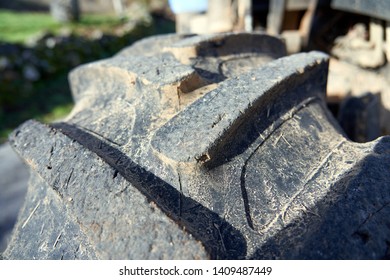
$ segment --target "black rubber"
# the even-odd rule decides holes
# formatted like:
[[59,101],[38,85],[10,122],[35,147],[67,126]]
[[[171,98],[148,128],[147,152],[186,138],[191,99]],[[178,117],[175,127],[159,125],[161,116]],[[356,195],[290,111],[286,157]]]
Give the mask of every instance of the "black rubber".
[[9,259],[250,259],[378,259],[389,257],[390,231],[390,138],[386,137],[364,144],[356,144],[347,139],[327,109],[325,99],[328,59],[324,53],[314,52],[286,56],[284,44],[278,39],[262,34],[229,34],[190,36],[172,35],[148,38],[133,45],[112,58],[79,67],[69,75],[76,106],[64,121],[47,125],[28,120],[11,135],[11,143],[33,171],[25,205],[21,212],[12,240],[3,257]]

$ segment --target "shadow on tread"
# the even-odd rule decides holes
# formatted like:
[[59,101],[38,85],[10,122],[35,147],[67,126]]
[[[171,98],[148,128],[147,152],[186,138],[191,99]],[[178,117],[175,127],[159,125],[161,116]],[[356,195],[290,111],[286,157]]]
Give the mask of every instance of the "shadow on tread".
[[175,188],[161,179],[137,164],[120,151],[87,132],[75,126],[64,123],[57,123],[50,126],[59,130],[70,138],[78,142],[86,148],[95,153],[119,173],[151,201],[157,204],[162,211],[171,218],[203,244],[212,259],[242,259],[246,257],[246,253],[247,248],[245,239],[240,232],[217,214],[189,197],[184,196]]

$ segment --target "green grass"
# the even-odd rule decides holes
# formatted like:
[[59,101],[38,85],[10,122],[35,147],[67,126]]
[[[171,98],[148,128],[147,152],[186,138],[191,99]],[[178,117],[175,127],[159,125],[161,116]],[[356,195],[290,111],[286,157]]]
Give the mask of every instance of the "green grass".
[[104,31],[109,31],[113,28],[121,24],[123,21],[114,15],[83,15],[79,22],[63,24],[56,22],[49,13],[17,12],[0,9],[0,41],[3,41],[17,43],[23,43],[28,38],[43,31],[47,31],[58,34],[62,28],[66,27],[76,34],[80,33],[81,34],[87,32],[92,28],[94,29],[98,28]]
[[123,22],[123,20],[115,16],[111,15],[89,14],[82,16],[79,23],[77,23],[71,24],[75,27],[86,26],[90,26],[96,28],[96,27],[101,28],[106,28],[115,27],[119,25]]
[[[25,85],[21,84],[17,81],[0,90],[0,94],[6,94],[5,91],[26,92],[24,99],[19,99],[17,109],[4,111],[0,103],[0,143],[5,142],[10,132],[21,123],[30,118],[34,118],[40,121],[48,123],[66,116],[71,110],[73,105],[67,80],[67,72],[56,73],[48,80],[39,81],[30,85]],[[16,12],[0,9],[0,41],[12,43],[25,43],[30,37],[47,31],[57,34],[65,27],[73,33],[80,35],[87,34],[92,30],[99,29],[105,32],[112,31],[113,28],[123,23],[121,19],[113,15],[83,15],[78,23],[74,23],[62,24],[54,21],[49,13],[23,12]],[[26,91],[25,87],[30,87]]]
[[53,20],[49,14],[39,13],[18,13],[5,10],[0,10],[0,40],[4,41],[13,42],[22,42],[28,37],[45,30],[53,32],[60,30],[61,24],[57,23]]

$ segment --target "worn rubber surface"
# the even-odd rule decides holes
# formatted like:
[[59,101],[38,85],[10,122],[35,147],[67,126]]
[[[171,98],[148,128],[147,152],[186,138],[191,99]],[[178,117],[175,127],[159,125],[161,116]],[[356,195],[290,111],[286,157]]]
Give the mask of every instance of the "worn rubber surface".
[[390,140],[387,136],[365,144],[357,144],[346,139],[326,107],[325,100],[328,59],[325,54],[314,52],[286,56],[283,42],[263,34],[223,34],[200,37],[173,35],[145,39],[124,50],[112,58],[81,66],[69,75],[76,106],[66,120],[48,125],[29,120],[12,134],[11,143],[32,170],[28,193],[10,244],[3,258],[14,259],[252,259],[378,259],[389,257],[390,235]]

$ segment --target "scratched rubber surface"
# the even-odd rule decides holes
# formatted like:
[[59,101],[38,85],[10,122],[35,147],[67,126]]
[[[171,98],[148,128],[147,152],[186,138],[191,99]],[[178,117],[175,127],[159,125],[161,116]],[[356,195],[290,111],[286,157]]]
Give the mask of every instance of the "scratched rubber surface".
[[70,73],[70,82],[76,106],[64,121],[47,125],[34,121],[28,121],[15,130],[11,138],[11,144],[29,166],[32,172],[28,193],[10,244],[2,256],[7,259],[335,259],[380,259],[389,257],[390,231],[390,141],[387,136],[365,144],[356,144],[347,139],[328,111],[325,101],[328,59],[324,53],[314,52],[286,56],[284,45],[279,39],[262,34],[229,33],[205,36],[187,36],[171,35],[147,38],[122,51],[112,58],[91,63],[77,68]]

